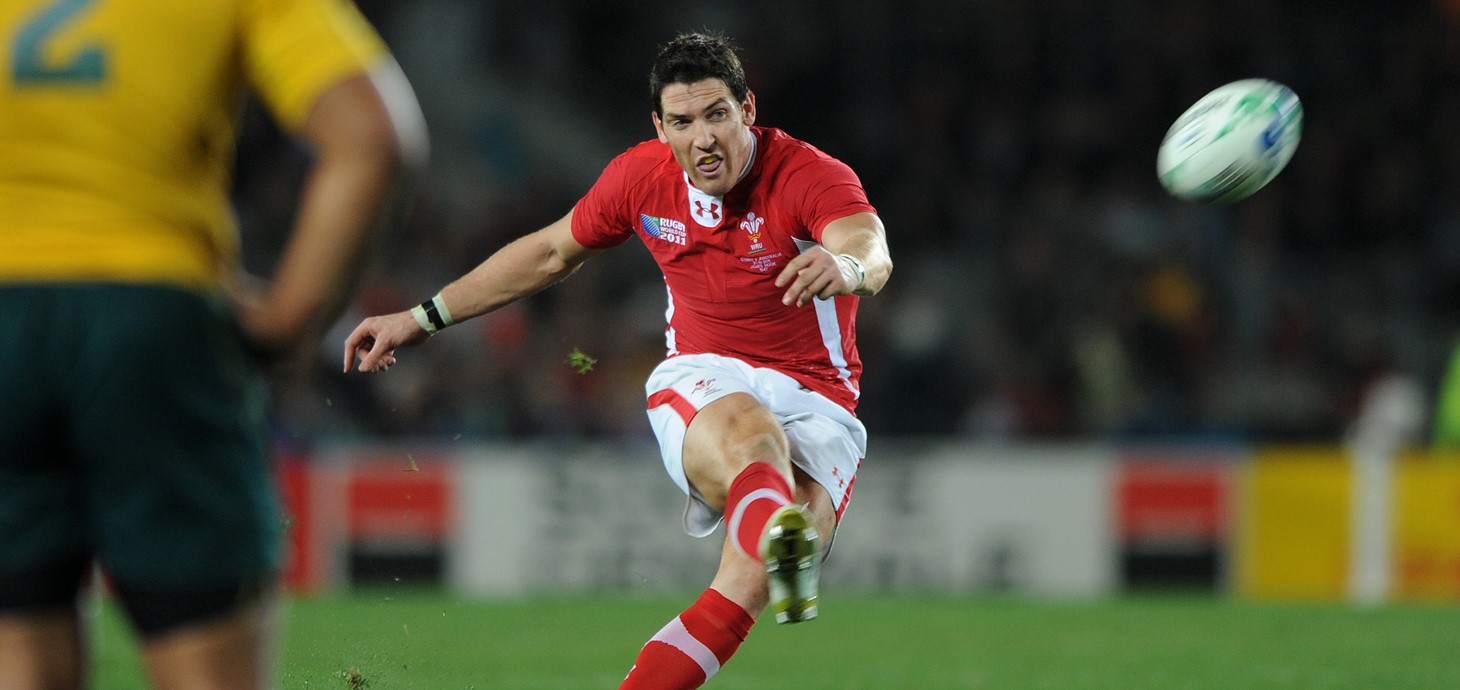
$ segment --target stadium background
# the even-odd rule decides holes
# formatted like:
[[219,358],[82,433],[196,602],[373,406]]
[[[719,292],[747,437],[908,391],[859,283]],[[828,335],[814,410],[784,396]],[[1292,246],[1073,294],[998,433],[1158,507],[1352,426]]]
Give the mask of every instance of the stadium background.
[[[1367,391],[1386,376],[1411,377],[1430,406],[1460,325],[1459,139],[1448,131],[1460,117],[1454,32],[1440,6],[1418,2],[1222,2],[842,3],[786,2],[688,8],[667,3],[612,7],[600,3],[366,2],[361,7],[381,29],[418,91],[434,136],[432,173],[408,228],[395,241],[388,266],[310,362],[280,373],[276,425],[280,444],[305,468],[376,458],[388,467],[443,462],[441,494],[462,497],[454,466],[489,463],[520,444],[552,444],[542,463],[582,453],[610,459],[655,501],[673,503],[673,486],[659,478],[642,404],[642,379],[663,354],[663,287],[647,253],[633,245],[600,257],[566,283],[409,352],[388,376],[339,375],[337,347],[360,315],[412,306],[510,240],[564,214],[612,155],[653,134],[647,117],[646,68],[661,41],[685,28],[720,27],[739,41],[764,123],[806,137],[856,168],[889,227],[898,276],[884,294],[864,302],[858,335],[866,368],[860,414],[873,432],[869,471],[911,474],[930,446],[969,445],[957,455],[976,468],[991,455],[1017,469],[1022,448],[1073,466],[1110,465],[1087,489],[1116,546],[1144,535],[1152,547],[1174,540],[1181,563],[1128,563],[1141,555],[1118,547],[1103,582],[1172,578],[1218,587],[1230,583],[1229,548],[1254,456],[1329,457],[1297,482],[1328,503],[1323,591],[1341,589],[1352,482],[1339,445],[1359,419]],[[1285,81],[1303,97],[1308,116],[1298,156],[1270,188],[1234,206],[1207,208],[1174,201],[1162,194],[1152,171],[1155,146],[1174,116],[1216,84],[1256,75]],[[303,153],[255,115],[238,166],[238,202],[251,269],[267,275],[282,238]],[[428,563],[387,558],[366,529],[342,563],[332,551],[329,583],[352,574],[444,573],[453,556],[433,551]],[[1459,488],[1425,507],[1424,519],[1460,526]],[[1430,555],[1460,593],[1460,544]],[[582,376],[564,362],[575,347],[599,359],[593,372]],[[454,509],[424,534],[445,541],[463,520]],[[883,490],[864,481],[858,499]],[[327,510],[365,511],[349,501]],[[928,507],[929,522],[953,519]],[[673,517],[671,506],[645,520]]]
[[[643,414],[642,379],[662,356],[663,286],[646,252],[632,245],[597,258],[564,285],[437,337],[382,376],[340,375],[338,345],[362,315],[411,307],[511,239],[562,216],[613,155],[651,135],[645,73],[658,45],[682,29],[718,28],[737,38],[764,124],[785,129],[851,164],[886,222],[897,270],[886,292],[862,304],[858,338],[866,368],[860,412],[874,440],[826,582],[835,594],[954,596],[1004,592],[1042,602],[1174,589],[1217,599],[1340,601],[1354,596],[1362,535],[1381,532],[1382,595],[1451,614],[1460,594],[1460,460],[1429,443],[1433,404],[1460,326],[1460,136],[1460,41],[1443,2],[1181,0],[980,2],[760,1],[729,4],[360,0],[415,84],[434,138],[431,177],[385,268],[312,359],[279,372],[275,426],[289,511],[290,583],[304,598],[405,583],[462,598],[587,595],[592,603],[703,587],[718,547],[677,533],[679,494],[662,476]],[[1262,193],[1232,206],[1208,209],[1167,199],[1154,179],[1155,148],[1172,119],[1212,87],[1252,75],[1282,80],[1305,100],[1304,138],[1289,168]],[[236,191],[249,268],[267,275],[288,226],[292,192],[308,157],[253,111],[238,162]],[[1369,436],[1360,421],[1379,381],[1408,384],[1404,418]],[[1454,687],[1453,673],[1432,686],[1379,674],[1360,687]],[[1051,687],[1026,680],[1008,685],[925,679],[921,687]],[[593,372],[580,376],[564,360],[575,347],[599,359]],[[1358,458],[1394,455],[1397,468],[1365,466]],[[1299,682],[1248,687],[1343,687]]]
[[[1455,29],[1431,2],[1205,0],[1094,2],[756,2],[692,7],[670,3],[363,1],[418,89],[434,137],[432,177],[383,277],[369,288],[354,315],[414,305],[510,239],[562,216],[613,155],[650,136],[645,75],[658,45],[681,29],[720,27],[739,40],[765,123],[807,138],[857,169],[889,227],[899,277],[886,293],[862,306],[860,343],[867,368],[860,414],[878,437],[924,435],[985,440],[1183,437],[1331,441],[1353,420],[1366,385],[1382,370],[1408,371],[1433,386],[1460,328],[1460,195],[1455,195],[1460,153]],[[290,377],[280,392],[279,428],[286,436],[459,434],[484,439],[644,437],[639,382],[662,352],[662,285],[645,252],[630,247],[595,260],[569,282],[504,313],[454,331],[388,377],[340,377],[323,365]],[[1166,199],[1153,177],[1155,147],[1175,116],[1215,85],[1258,74],[1289,83],[1304,100],[1308,115],[1299,156],[1265,192],[1230,208],[1206,209]],[[275,138],[255,128],[237,175],[252,268],[266,273],[290,211]],[[561,362],[574,346],[601,360],[594,376],[578,377]],[[337,337],[322,350],[320,362],[333,362]]]

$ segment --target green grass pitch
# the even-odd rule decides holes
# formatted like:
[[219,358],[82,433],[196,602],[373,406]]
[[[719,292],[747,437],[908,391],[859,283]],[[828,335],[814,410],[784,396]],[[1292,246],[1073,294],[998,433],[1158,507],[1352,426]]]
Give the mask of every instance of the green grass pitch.
[[[1460,607],[1406,605],[1363,610],[1335,604],[1265,604],[1195,596],[1128,597],[1094,601],[1056,601],[995,597],[869,596],[824,592],[820,620],[796,626],[777,626],[763,619],[742,649],[706,687],[721,690],[1039,690],[1454,690],[1460,687]],[[616,688],[643,642],[694,597],[610,596],[499,601],[467,600],[433,592],[374,590],[346,595],[297,599],[286,607],[288,626],[280,662],[284,689],[575,690]],[[133,646],[113,607],[105,607],[96,644],[95,687],[119,690],[144,689]]]

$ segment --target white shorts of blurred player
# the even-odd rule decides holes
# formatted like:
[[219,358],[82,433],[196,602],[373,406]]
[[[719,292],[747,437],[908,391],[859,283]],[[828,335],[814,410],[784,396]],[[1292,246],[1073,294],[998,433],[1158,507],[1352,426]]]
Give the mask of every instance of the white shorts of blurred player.
[[716,529],[724,515],[708,505],[698,491],[689,485],[683,466],[682,448],[686,430],[694,415],[710,403],[732,393],[747,393],[759,401],[778,419],[788,439],[792,463],[827,490],[835,507],[838,524],[845,511],[859,466],[865,456],[867,436],[864,425],[846,409],[821,394],[809,390],[788,375],[772,369],[752,366],[736,358],[710,354],[672,356],[656,367],[647,380],[648,415],[659,444],[666,471],[687,497],[683,529],[694,537],[706,537]]

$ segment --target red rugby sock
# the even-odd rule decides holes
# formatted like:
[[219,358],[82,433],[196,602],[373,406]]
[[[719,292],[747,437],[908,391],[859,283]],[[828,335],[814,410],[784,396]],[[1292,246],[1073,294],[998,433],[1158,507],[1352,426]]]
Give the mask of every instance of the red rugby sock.
[[770,519],[777,510],[791,502],[792,490],[788,481],[773,465],[763,462],[749,464],[732,482],[728,491],[725,510],[727,529],[731,540],[741,552],[758,561],[763,559],[759,551],[761,538]]
[[693,605],[672,620],[644,645],[619,690],[692,690],[707,682],[735,652],[754,624],[754,618],[740,606],[713,589],[706,589]]

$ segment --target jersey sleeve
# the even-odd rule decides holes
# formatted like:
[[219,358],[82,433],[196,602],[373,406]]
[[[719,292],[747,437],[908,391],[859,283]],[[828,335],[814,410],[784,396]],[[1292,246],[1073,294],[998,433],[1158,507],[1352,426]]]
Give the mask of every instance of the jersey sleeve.
[[316,100],[329,88],[350,77],[369,72],[387,53],[384,43],[350,0],[248,0],[244,5],[242,41],[247,81],[260,95],[282,125],[292,130],[302,126]]
[[793,177],[800,188],[798,214],[804,226],[810,230],[814,239],[820,243],[822,232],[826,225],[838,219],[859,213],[877,213],[870,203],[859,179],[849,166],[838,160],[823,155],[818,157]]
[[586,248],[605,249],[621,244],[633,236],[634,219],[630,217],[628,191],[632,175],[629,154],[623,154],[609,163],[594,184],[575,206],[572,221],[572,232],[575,239]]

